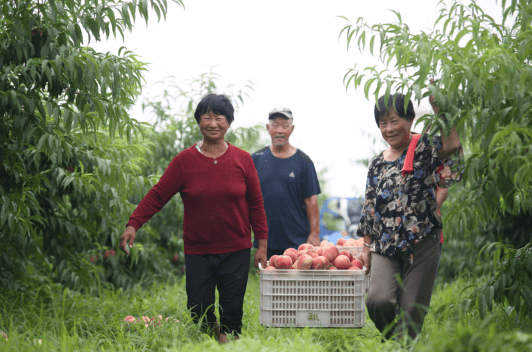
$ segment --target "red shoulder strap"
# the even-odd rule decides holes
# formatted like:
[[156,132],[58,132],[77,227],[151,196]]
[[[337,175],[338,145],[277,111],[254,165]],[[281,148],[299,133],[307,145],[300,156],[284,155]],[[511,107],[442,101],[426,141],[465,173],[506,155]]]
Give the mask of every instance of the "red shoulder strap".
[[403,176],[405,176],[413,171],[413,166],[415,150],[416,149],[417,143],[421,136],[421,134],[414,134],[408,148],[406,157],[403,166],[402,171],[401,171]]

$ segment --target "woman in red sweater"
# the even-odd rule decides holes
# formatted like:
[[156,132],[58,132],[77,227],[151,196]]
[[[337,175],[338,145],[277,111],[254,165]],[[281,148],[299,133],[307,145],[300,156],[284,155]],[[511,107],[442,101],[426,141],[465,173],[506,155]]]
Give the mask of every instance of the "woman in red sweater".
[[[147,193],[131,216],[120,239],[120,248],[128,255],[127,243],[132,247],[138,229],[166,204],[176,193],[180,193],[184,206],[184,218],[183,231],[186,272],[187,305],[195,322],[205,315],[202,327],[213,326],[221,344],[228,341],[227,334],[235,334],[235,339],[241,333],[244,297],[248,278],[251,243],[251,226],[259,245],[253,262],[266,267],[267,225],[258,175],[250,154],[226,142],[224,137],[234,118],[234,109],[228,98],[223,95],[209,94],[202,99],[196,108],[195,116],[204,139],[175,156],[157,184]],[[214,312],[216,287],[219,293],[220,326],[217,321]]]

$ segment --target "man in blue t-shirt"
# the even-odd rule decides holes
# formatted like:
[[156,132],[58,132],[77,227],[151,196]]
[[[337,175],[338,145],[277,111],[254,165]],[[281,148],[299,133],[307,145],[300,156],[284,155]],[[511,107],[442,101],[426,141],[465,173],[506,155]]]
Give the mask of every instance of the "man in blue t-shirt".
[[268,259],[273,255],[281,255],[288,247],[296,248],[303,243],[309,243],[315,246],[319,246],[319,210],[316,196],[320,193],[320,188],[313,162],[307,155],[290,144],[289,138],[294,129],[292,112],[288,109],[283,107],[277,107],[269,113],[269,123],[266,127],[272,139],[272,145],[264,148],[251,155],[258,173],[268,224],[268,240],[267,255]]

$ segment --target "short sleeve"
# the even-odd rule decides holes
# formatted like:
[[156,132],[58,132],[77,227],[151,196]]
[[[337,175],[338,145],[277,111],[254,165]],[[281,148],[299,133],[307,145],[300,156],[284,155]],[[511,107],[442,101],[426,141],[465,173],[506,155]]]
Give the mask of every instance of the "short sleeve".
[[304,161],[303,163],[303,168],[301,190],[304,200],[314,195],[317,195],[321,193],[321,188],[320,190],[319,182],[315,168],[313,163]]

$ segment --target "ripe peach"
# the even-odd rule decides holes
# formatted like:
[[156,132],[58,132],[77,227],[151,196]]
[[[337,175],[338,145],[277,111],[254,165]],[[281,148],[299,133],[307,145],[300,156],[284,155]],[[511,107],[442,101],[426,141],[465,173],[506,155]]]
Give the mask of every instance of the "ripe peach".
[[350,262],[351,261],[353,260],[353,256],[352,255],[349,251],[345,250],[341,250],[339,253],[339,255],[344,255],[348,257]]
[[322,270],[326,269],[329,265],[329,263],[326,257],[322,256],[317,256],[319,257],[313,258],[312,264],[312,268],[316,270]]
[[131,316],[126,316],[124,319],[125,322],[128,323],[134,323],[136,321],[135,317]]
[[268,266],[264,269],[267,270],[275,270],[277,269],[273,266]]
[[351,262],[351,266],[354,266],[360,269],[363,269],[363,264],[360,260],[356,259],[353,259]]
[[297,254],[297,258],[299,258],[301,255],[306,253],[306,250],[298,250]]
[[350,238],[345,241],[343,246],[347,246],[350,247],[355,246],[356,243],[354,239],[352,238]]
[[356,266],[352,266],[347,269],[348,270],[362,270],[358,267]]
[[284,253],[285,256],[289,256],[292,260],[292,264],[293,263],[296,261],[297,257],[297,252],[294,250],[287,249]]
[[346,240],[345,238],[339,238],[337,241],[336,245],[340,246],[344,246],[344,244]]
[[273,266],[275,266],[275,261],[277,257],[279,257],[278,255],[275,255],[271,256],[268,262],[268,265]]
[[344,255],[338,255],[334,261],[334,266],[338,268],[340,270],[344,270],[348,269],[351,265],[351,263],[348,257]]
[[326,270],[338,270],[335,266],[331,266]]
[[316,251],[318,255],[318,256],[322,256],[323,252],[324,249],[326,249],[322,247],[318,247],[317,246]]
[[304,243],[299,246],[298,250],[307,250],[314,249],[314,246],[308,243]]
[[310,250],[305,254],[312,256],[310,257],[314,258],[318,257],[318,253],[317,255],[316,251],[312,251]]
[[333,246],[325,249],[324,248],[323,254],[331,263],[334,261],[339,254],[339,253],[338,249],[334,246]]
[[159,316],[152,317],[150,322],[152,326],[157,326],[162,325],[163,320],[162,315],[157,315]]
[[300,256],[296,263],[297,264],[297,268],[303,270],[309,270],[311,267],[313,262],[313,258],[310,255],[304,254]]
[[290,256],[282,255],[283,256],[278,256],[275,261],[275,267],[278,269],[290,269],[293,263],[292,259]]

